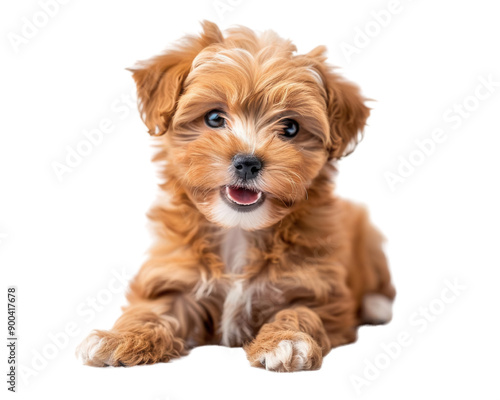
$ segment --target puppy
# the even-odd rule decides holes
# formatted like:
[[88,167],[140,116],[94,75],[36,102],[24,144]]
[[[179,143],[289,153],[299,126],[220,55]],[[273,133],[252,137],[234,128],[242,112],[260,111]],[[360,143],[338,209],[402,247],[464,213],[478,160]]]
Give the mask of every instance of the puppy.
[[123,314],[110,331],[94,331],[76,350],[85,364],[95,366],[127,366],[165,362],[185,354],[193,347],[208,344],[243,346],[251,365],[275,371],[311,370],[320,368],[324,356],[334,347],[353,342],[359,325],[384,323],[390,321],[392,301],[395,295],[382,247],[382,237],[370,223],[365,209],[334,196],[332,178],[333,162],[353,151],[370,113],[357,87],[341,78],[325,63],[324,46],[298,56],[294,44],[269,31],[259,35],[244,27],[233,28],[223,34],[214,23],[204,22],[202,35],[185,37],[178,46],[132,69],[138,92],[142,117],[151,135],[157,137],[159,150],[155,158],[161,168],[163,195],[148,214],[155,226],[157,238],[149,257],[131,284]]

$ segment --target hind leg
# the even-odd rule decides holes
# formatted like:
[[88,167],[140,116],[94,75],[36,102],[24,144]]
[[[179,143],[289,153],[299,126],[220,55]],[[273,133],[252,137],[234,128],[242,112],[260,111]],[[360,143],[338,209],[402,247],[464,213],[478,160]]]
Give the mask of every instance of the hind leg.
[[395,295],[395,290],[392,284],[387,259],[383,251],[383,237],[370,223],[366,215],[364,224],[362,225],[366,255],[365,262],[365,270],[366,278],[363,296],[361,301],[360,320],[361,324],[381,324],[388,323],[392,318],[392,306]]
[[357,307],[357,313],[360,324],[381,324],[389,322],[392,317],[392,304],[396,293],[392,284],[387,259],[383,250],[384,237],[371,223],[365,209],[357,205],[346,201],[342,201],[345,229],[352,233],[350,240],[352,245],[351,250],[348,284],[353,294]]
[[366,324],[375,325],[388,323],[392,318],[392,308],[393,300],[382,294],[376,293],[369,293],[364,295],[361,306],[361,311],[360,318],[361,324]]

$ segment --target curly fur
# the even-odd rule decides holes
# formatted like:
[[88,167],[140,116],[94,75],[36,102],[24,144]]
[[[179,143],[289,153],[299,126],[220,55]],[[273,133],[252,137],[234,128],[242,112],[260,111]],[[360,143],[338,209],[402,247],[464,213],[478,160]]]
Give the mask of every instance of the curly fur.
[[[331,160],[336,160],[352,151],[359,139],[369,113],[358,88],[344,80],[325,63],[324,48],[319,47],[304,55],[297,55],[294,44],[269,31],[259,35],[242,26],[221,34],[216,25],[204,21],[202,35],[184,38],[177,47],[132,69],[138,92],[142,116],[150,134],[157,136],[158,152],[154,159],[160,163],[163,195],[148,214],[154,225],[157,239],[146,261],[130,286],[129,304],[111,331],[95,331],[78,349],[85,364],[97,366],[127,366],[167,361],[185,354],[191,347],[212,343],[244,347],[251,365],[277,371],[291,371],[320,368],[323,358],[332,348],[354,341],[359,324],[388,322],[376,319],[376,309],[372,308],[369,318],[363,318],[363,300],[367,294],[379,294],[390,303],[395,296],[382,246],[383,238],[370,223],[365,209],[334,196]],[[262,176],[247,185],[266,194],[259,213],[229,215],[221,204],[220,187],[239,183],[231,172],[231,160],[237,153],[251,153],[263,160]],[[221,248],[234,226],[243,230],[244,254],[237,254],[242,268],[234,270],[224,264]],[[228,115],[228,126],[215,131],[205,126],[203,116],[216,107]],[[291,141],[279,137],[281,118],[293,118],[300,123],[300,134]]]

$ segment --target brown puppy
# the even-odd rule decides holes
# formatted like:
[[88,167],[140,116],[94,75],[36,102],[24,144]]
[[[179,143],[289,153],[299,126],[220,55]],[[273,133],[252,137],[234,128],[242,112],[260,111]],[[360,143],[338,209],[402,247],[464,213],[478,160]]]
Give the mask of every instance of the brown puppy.
[[137,85],[142,115],[151,135],[158,136],[159,151],[155,158],[161,165],[163,195],[150,213],[158,238],[146,262],[132,283],[128,297],[130,304],[110,331],[95,331],[79,346],[78,353],[85,364],[96,366],[130,366],[139,364],[164,362],[187,353],[194,346],[218,343],[229,346],[244,346],[251,365],[277,371],[292,371],[318,368],[331,348],[354,341],[358,325],[365,323],[384,323],[391,319],[391,303],[395,295],[382,247],[382,237],[370,224],[364,209],[335,197],[331,180],[332,162],[353,150],[369,114],[357,87],[335,74],[325,62],[324,47],[319,47],[304,55],[297,55],[295,45],[271,32],[257,35],[247,28],[239,27],[222,34],[216,25],[204,21],[201,36],[184,38],[178,47],[139,65],[132,72]]

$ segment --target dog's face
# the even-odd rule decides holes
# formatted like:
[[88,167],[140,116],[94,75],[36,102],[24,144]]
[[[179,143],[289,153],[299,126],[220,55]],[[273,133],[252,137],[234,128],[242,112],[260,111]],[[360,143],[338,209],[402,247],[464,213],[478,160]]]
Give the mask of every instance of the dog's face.
[[199,37],[187,37],[179,47],[149,61],[133,70],[137,86],[143,118],[151,134],[161,136],[169,175],[181,186],[198,209],[211,221],[225,227],[239,226],[249,231],[271,226],[292,210],[294,205],[307,199],[307,190],[329,160],[339,158],[353,148],[369,114],[358,89],[331,72],[325,63],[324,48],[320,47],[305,55],[294,55],[295,46],[268,31],[259,37],[246,28],[231,29],[225,37],[213,23],[204,22],[204,33]]

